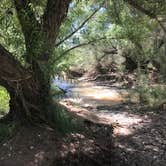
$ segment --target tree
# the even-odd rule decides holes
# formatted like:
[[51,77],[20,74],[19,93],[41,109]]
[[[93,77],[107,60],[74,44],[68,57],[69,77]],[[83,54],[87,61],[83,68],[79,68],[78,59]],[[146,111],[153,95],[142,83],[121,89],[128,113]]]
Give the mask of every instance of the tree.
[[10,95],[10,108],[9,117],[13,119],[32,120],[44,120],[44,111],[49,103],[50,78],[51,76],[49,70],[49,62],[51,58],[53,52],[60,27],[63,21],[67,15],[68,10],[71,0],[56,0],[40,1],[35,3],[39,3],[45,7],[41,16],[40,20],[38,20],[33,9],[36,4],[31,0],[16,0],[11,4],[15,10],[17,15],[14,17],[17,17],[21,26],[22,33],[25,40],[25,47],[26,49],[24,57],[24,63],[29,65],[24,65],[19,62],[1,43],[0,48],[0,84],[6,88]]
[[[151,5],[146,1],[141,0],[138,4],[138,1],[126,0],[111,1],[107,0],[96,0],[95,5],[93,0],[89,1],[85,0],[40,0],[36,1],[30,0],[16,0],[12,1],[8,0],[2,0],[0,7],[0,43],[0,85],[4,86],[8,91],[10,95],[10,111],[9,116],[13,119],[44,120],[47,107],[50,101],[50,84],[52,68],[51,65],[53,62],[53,55],[57,53],[60,49],[65,50],[62,54],[65,54],[74,49],[92,43],[101,39],[105,39],[105,33],[109,34],[110,24],[112,23],[119,24],[119,17],[117,9],[118,4],[120,4],[120,12],[124,2],[125,2],[135,8],[149,16],[156,19],[162,26],[159,16],[164,13],[164,8],[162,8],[162,13],[155,9],[155,5]],[[134,26],[133,31],[130,28],[130,38],[133,34],[133,38],[140,35],[134,36],[137,26]],[[110,13],[104,12],[107,11],[112,10],[114,20],[113,21],[108,19]],[[87,23],[94,16],[99,21]],[[149,13],[149,9],[154,9],[155,16],[152,16],[152,12]],[[69,16],[65,21],[68,11],[70,8],[70,14]],[[78,34],[83,37],[78,38],[77,35],[71,38],[74,34]],[[55,60],[61,58],[61,56],[56,55]],[[134,18],[133,14],[129,13],[130,17]],[[110,35],[110,39],[115,37],[117,36]],[[158,1],[154,4],[161,5]],[[22,49],[18,49],[20,44]],[[134,25],[132,21],[130,25]],[[113,6],[114,10],[110,7]],[[80,15],[78,18],[78,12]],[[122,35],[120,38],[124,38]],[[15,41],[12,40],[13,37]]]

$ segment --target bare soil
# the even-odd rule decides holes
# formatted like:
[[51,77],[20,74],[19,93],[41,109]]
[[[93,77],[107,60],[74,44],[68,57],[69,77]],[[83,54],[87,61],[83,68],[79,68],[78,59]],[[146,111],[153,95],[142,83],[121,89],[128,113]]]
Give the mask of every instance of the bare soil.
[[[90,114],[85,113],[84,110],[88,111],[106,121],[105,125],[96,124],[89,121],[84,121],[82,130],[64,135],[60,134],[60,133],[45,126],[37,127],[21,127],[14,137],[2,143],[0,149],[0,166],[166,166],[166,111],[160,108],[152,109],[137,103],[133,104],[121,99],[125,96],[119,97],[118,95],[122,93],[112,93],[112,89],[110,89],[110,94],[108,89],[102,91],[101,87],[96,87],[97,93],[93,87],[90,91],[85,87],[88,92],[86,94],[82,88],[78,93],[84,92],[82,96],[82,97],[71,99],[66,102],[73,107],[77,106],[77,110],[77,114],[81,115],[88,116],[87,120]],[[106,124],[114,123],[114,130],[112,134],[112,127]],[[79,107],[80,111],[78,111]]]
[[111,165],[111,161],[112,141],[112,127],[94,125],[89,123],[85,123],[84,130],[64,135],[63,135],[56,131],[46,127],[40,126],[42,127],[21,127],[20,129],[14,137],[2,143],[0,149],[0,166],[69,166],[80,165],[82,166],[87,165],[92,166],[99,165]]
[[[93,113],[100,118],[97,119],[105,120],[105,123],[110,124],[115,124],[113,133],[114,143],[113,153],[111,155],[111,166],[166,166],[166,110],[164,107],[152,108],[148,107],[143,104],[129,102],[129,99],[126,100],[126,93],[120,89],[110,88],[103,86],[96,86],[89,87],[90,84],[83,86],[81,88],[75,89],[75,93],[79,91],[80,95],[80,98],[73,98],[68,99],[72,105],[76,105],[80,107],[81,112],[80,110],[79,114],[85,115],[85,110]],[[87,114],[89,119],[89,114]]]

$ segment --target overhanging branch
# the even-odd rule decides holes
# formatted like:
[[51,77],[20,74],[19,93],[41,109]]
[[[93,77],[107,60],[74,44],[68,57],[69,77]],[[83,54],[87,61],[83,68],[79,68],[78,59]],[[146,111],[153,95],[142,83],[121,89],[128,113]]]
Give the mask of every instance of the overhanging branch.
[[119,38],[109,37],[111,38],[107,37],[102,37],[97,39],[96,39],[83,43],[77,45],[73,47],[72,47],[65,51],[55,59],[55,62],[60,60],[62,58],[69,52],[75,49],[80,47],[85,46],[98,42],[102,40],[109,39],[116,39],[120,40],[125,38]]
[[151,11],[147,9],[146,9],[139,4],[138,3],[136,0],[123,0],[133,7],[138,10],[145,14],[151,18],[156,18],[156,16],[153,11]]
[[66,37],[56,44],[56,46],[59,46],[60,45],[65,41],[71,37],[83,27],[95,14],[99,11],[102,6],[102,5],[98,8],[84,20],[73,32],[66,36]]
[[163,30],[166,35],[166,28],[158,18],[156,16],[156,20],[160,26]]
[[166,29],[164,25],[162,23],[158,18],[157,16],[153,11],[146,9],[136,2],[136,0],[123,0],[126,2],[134,8],[143,13],[151,18],[156,20],[162,29],[163,29],[164,33],[166,33]]
[[63,57],[64,55],[73,50],[80,47],[84,46],[89,45],[96,42],[97,41],[104,39],[106,39],[106,37],[104,37],[102,38],[97,40],[97,39],[84,43],[79,44],[73,47],[72,47],[65,51],[57,58],[56,59],[55,61],[57,61]]

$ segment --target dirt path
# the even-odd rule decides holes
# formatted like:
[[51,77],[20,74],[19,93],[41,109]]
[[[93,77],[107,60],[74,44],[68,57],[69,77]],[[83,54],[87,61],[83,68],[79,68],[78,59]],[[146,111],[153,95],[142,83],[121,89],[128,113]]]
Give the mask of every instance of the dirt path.
[[74,105],[78,105],[82,108],[94,113],[100,117],[107,119],[110,123],[114,122],[119,124],[115,127],[114,131],[115,145],[115,150],[112,165],[115,166],[166,166],[166,112],[161,110],[151,110],[147,109],[141,110],[144,108],[139,104],[132,104],[128,102],[127,95],[126,91],[122,90],[110,89],[105,87],[99,86],[95,86],[91,84],[85,84],[78,87],[72,91],[77,95],[68,99]]
[[111,165],[112,158],[110,158],[112,149],[112,128],[108,128],[106,129],[101,127],[93,126],[84,126],[83,131],[77,131],[63,135],[56,131],[48,128],[42,127],[37,127],[32,126],[28,127],[22,127],[16,135],[10,139],[5,141],[0,144],[0,166],[103,166],[107,166]]
[[115,132],[116,154],[114,158],[115,160],[115,166],[127,165],[128,166],[137,166],[141,165],[148,166],[165,166],[166,164],[166,112],[157,112],[159,113],[149,112],[147,111],[144,115],[144,113],[138,115],[136,112],[133,116],[133,113],[128,115],[129,117],[134,116],[140,117],[131,123],[125,124],[123,129],[115,130]]
[[73,90],[74,95],[69,94],[69,98],[65,99],[68,107],[74,108],[80,116],[81,115],[90,117],[92,112],[96,115],[91,117],[98,121],[104,121],[109,124],[115,123],[113,137],[114,146],[112,146],[112,128],[107,126],[94,126],[88,123],[84,124],[83,131],[77,131],[66,135],[62,135],[58,132],[52,130],[46,127],[22,127],[13,138],[6,140],[0,144],[0,166],[166,166],[166,112],[159,110],[152,110],[143,108],[140,104],[135,104],[129,103],[127,97],[128,93],[124,90],[112,89],[105,87],[93,85],[94,84],[83,84]]

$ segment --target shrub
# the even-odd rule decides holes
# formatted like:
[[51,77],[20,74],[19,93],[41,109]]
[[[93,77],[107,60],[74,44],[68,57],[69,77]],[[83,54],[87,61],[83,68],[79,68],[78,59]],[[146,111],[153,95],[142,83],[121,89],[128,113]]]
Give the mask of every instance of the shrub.
[[146,85],[139,87],[137,90],[139,94],[140,102],[142,102],[148,104],[148,105],[153,107],[154,106],[161,105],[166,102],[166,86],[156,85],[158,86],[149,86]]
[[14,132],[15,134],[16,128],[17,128],[15,123],[6,124],[4,123],[0,123],[0,142],[1,142],[5,139],[9,138],[9,137],[13,136]]
[[6,90],[2,87],[0,87],[0,117],[7,113],[9,109],[9,95]]

